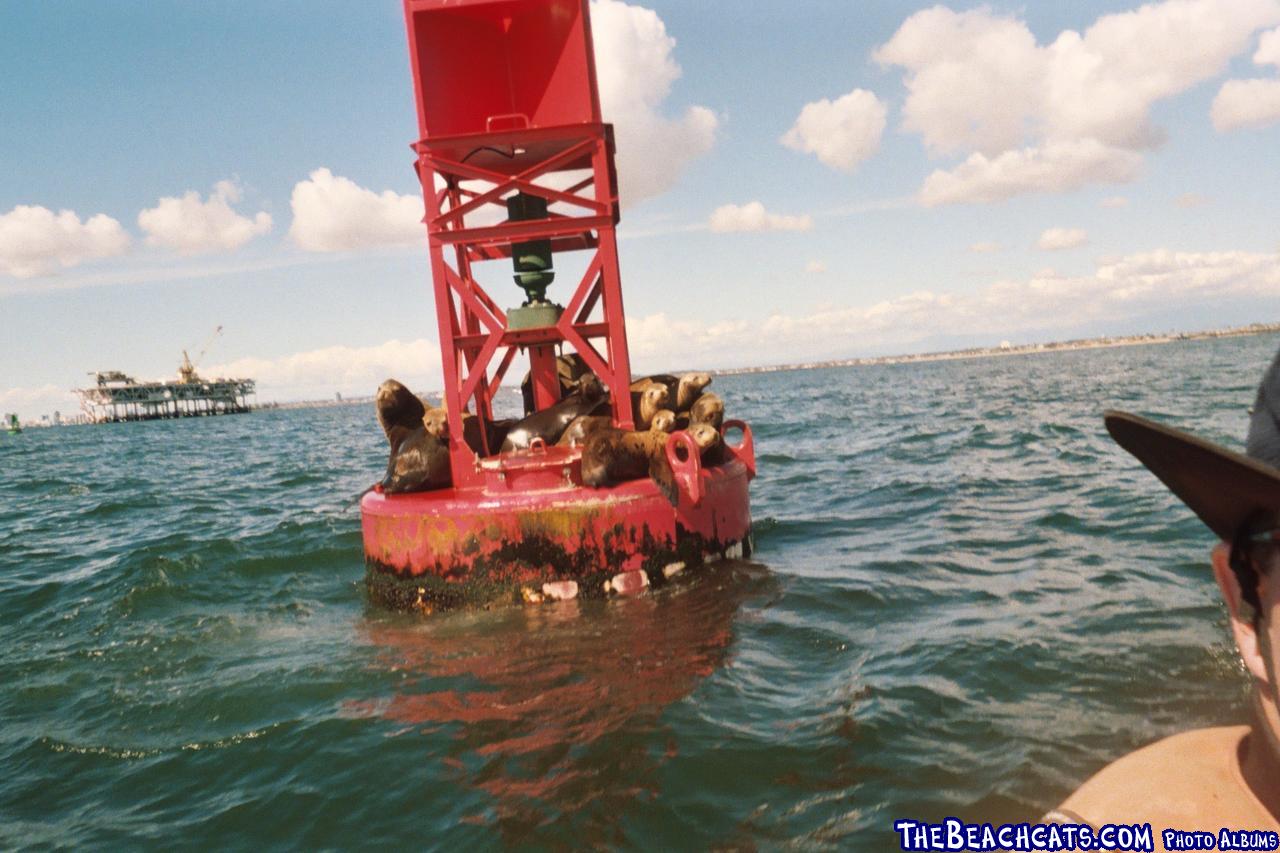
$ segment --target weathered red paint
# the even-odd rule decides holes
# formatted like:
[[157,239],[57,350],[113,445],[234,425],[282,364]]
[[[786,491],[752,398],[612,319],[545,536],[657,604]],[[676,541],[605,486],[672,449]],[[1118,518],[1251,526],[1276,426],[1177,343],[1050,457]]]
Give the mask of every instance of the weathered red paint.
[[[483,475],[470,464],[471,451],[465,442],[460,413],[470,410],[483,423],[492,420],[495,394],[518,351],[527,350],[538,409],[554,404],[560,394],[554,355],[557,347],[577,352],[610,392],[615,425],[629,430],[634,424],[629,388],[631,377],[615,230],[620,218],[612,127],[601,120],[588,0],[406,0],[404,5],[420,137],[413,147],[422,188],[443,372],[443,394],[450,424],[450,452],[456,486],[478,486]],[[510,281],[513,244],[547,238],[556,257],[572,252],[589,252],[583,275],[576,282],[561,270],[548,295],[565,310],[551,326],[509,329],[506,308],[524,296]],[[509,220],[505,199],[517,192],[542,198],[553,206],[544,219]],[[480,283],[475,268],[489,262],[500,262],[506,285],[490,294]]]
[[[476,455],[465,441],[461,413],[471,410],[482,423],[493,418],[493,399],[518,351],[528,351],[537,408],[546,408],[559,394],[554,348],[576,351],[610,391],[614,425],[627,430],[634,425],[629,389],[631,378],[615,231],[620,218],[612,127],[601,118],[587,0],[404,0],[419,126],[416,167],[422,184],[449,429],[453,488],[392,497],[373,490],[361,499],[362,527],[371,598],[382,603],[419,608],[606,594],[606,588],[630,593],[712,559],[750,554],[749,480],[756,474],[751,431],[741,422],[727,421],[725,429],[743,433],[723,463],[704,469],[689,434],[675,433],[665,451],[678,485],[679,502],[672,506],[648,478],[601,490],[582,486],[579,449],[538,445],[523,453]],[[491,261],[509,262],[515,243],[548,239],[554,253],[589,251],[584,274],[560,292],[564,311],[551,326],[511,329],[501,303],[510,304],[513,288],[494,297],[480,285],[473,267]],[[506,213],[506,198],[516,192],[538,197],[555,206],[543,219],[492,220]],[[581,173],[572,186],[563,180],[568,172]]]
[[[748,484],[755,466],[749,430],[743,425],[743,441],[730,447],[730,458],[720,466],[702,467],[695,452],[680,463],[678,504],[673,507],[648,478],[597,490],[580,484],[580,448],[550,447],[476,461],[484,485],[402,495],[366,494],[361,503],[365,553],[374,596],[391,604],[431,603],[440,606],[486,603],[498,599],[517,600],[522,587],[539,591],[544,583],[578,581],[583,596],[604,594],[604,581],[623,571],[645,569],[656,584],[665,579],[664,569],[674,564],[696,565],[727,556],[745,556],[751,550]],[[679,432],[672,437],[672,445],[689,437]]]

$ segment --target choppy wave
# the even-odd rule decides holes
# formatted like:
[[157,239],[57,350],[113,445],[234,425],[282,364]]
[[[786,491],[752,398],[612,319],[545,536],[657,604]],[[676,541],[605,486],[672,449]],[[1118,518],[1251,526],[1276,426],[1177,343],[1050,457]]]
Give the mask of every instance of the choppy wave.
[[753,488],[758,563],[735,563],[641,599],[441,615],[426,621],[380,612],[364,602],[356,496],[380,473],[386,454],[371,412],[360,408],[277,411],[232,418],[32,431],[0,441],[0,738],[0,846],[496,846],[885,846],[895,817],[1031,820],[1112,757],[1169,732],[1238,719],[1244,683],[1205,564],[1210,538],[1195,519],[1105,436],[1100,410],[1119,405],[1239,445],[1254,383],[1278,342],[1260,337],[1009,358],[717,378],[732,412],[753,424],[761,469]]

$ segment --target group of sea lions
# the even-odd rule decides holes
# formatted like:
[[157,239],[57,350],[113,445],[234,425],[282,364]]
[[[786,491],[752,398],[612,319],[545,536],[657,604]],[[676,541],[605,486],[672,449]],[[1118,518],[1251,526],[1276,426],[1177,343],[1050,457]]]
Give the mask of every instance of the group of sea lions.
[[[717,394],[705,390],[712,378],[706,373],[649,376],[633,381],[630,388],[635,430],[621,430],[613,426],[612,408],[602,383],[575,355],[556,358],[562,399],[542,411],[531,412],[533,401],[528,375],[524,383],[526,415],[523,419],[491,422],[482,442],[480,418],[463,412],[464,442],[482,456],[486,445],[503,453],[529,449],[537,438],[549,445],[582,446],[581,468],[584,485],[602,487],[650,476],[674,506],[679,494],[666,451],[668,433],[686,429],[706,466],[720,464],[726,457],[721,435],[725,405]],[[390,445],[390,457],[381,490],[392,494],[436,489],[451,485],[448,445],[448,420],[445,408],[428,406],[401,383],[391,378],[380,385],[375,398],[378,419]]]

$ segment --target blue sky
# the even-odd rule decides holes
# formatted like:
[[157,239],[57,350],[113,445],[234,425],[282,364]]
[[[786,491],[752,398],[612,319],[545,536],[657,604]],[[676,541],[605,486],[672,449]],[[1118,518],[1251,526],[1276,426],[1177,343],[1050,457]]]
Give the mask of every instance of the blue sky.
[[[730,366],[1278,320],[1279,293],[1280,1],[1168,0],[1156,3],[990,4],[691,2],[593,2],[605,118],[617,124],[623,203],[621,262],[636,370]],[[38,3],[0,2],[0,302],[0,409],[29,416],[75,407],[67,392],[93,370],[118,368],[147,379],[173,375],[182,348],[196,349],[216,324],[225,329],[204,360],[209,372],[256,375],[263,400],[369,393],[388,374],[425,389],[440,384],[425,246],[413,222],[418,190],[408,147],[417,128],[399,3]]]

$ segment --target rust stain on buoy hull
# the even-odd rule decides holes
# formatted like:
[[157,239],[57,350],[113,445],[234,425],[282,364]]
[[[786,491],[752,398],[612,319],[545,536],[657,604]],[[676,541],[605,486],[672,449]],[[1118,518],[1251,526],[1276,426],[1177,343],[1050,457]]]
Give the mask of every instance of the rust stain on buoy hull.
[[696,505],[684,489],[674,508],[647,478],[604,489],[573,488],[494,495],[480,491],[448,489],[407,495],[365,494],[361,504],[368,590],[374,603],[397,608],[425,610],[521,601],[521,589],[541,590],[543,583],[576,581],[582,597],[604,597],[605,582],[621,572],[643,569],[656,586],[675,573],[663,569],[677,563],[692,568],[723,557],[747,557],[751,551],[748,485],[752,473],[740,459],[732,459],[722,465],[697,471],[704,489]]

